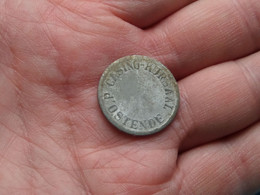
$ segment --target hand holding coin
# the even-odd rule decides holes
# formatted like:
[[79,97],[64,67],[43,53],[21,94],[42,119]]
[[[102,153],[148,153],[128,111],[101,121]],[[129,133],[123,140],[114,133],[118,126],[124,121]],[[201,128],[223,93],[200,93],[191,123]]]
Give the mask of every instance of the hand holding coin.
[[77,0],[71,1],[47,0],[1,0],[0,5],[0,162],[1,194],[80,194],[107,195],[130,194],[136,195],[143,194],[175,195],[204,194],[216,195],[227,194],[254,194],[260,187],[260,37],[259,29],[260,7],[259,0],[216,1],[150,0]]

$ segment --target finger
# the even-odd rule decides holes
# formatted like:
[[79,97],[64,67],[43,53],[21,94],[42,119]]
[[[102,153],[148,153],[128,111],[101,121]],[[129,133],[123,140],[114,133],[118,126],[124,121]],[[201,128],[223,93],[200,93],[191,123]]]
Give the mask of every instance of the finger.
[[[180,194],[254,194],[255,191],[259,189],[260,183],[260,121],[257,124],[234,136],[205,146],[194,149],[183,154],[179,157],[178,164],[179,169],[177,174],[181,175],[182,188]],[[195,192],[197,193],[190,193]]]
[[219,65],[210,67],[189,76],[179,82],[181,101],[180,109],[176,120],[172,124],[172,132],[176,132],[182,142],[179,148],[183,151],[204,143],[224,137],[245,128],[260,119],[260,62],[260,52],[235,62],[229,62]]
[[157,57],[161,61],[169,67],[177,78],[181,78],[208,66],[230,60],[236,59],[250,54],[260,49],[260,0],[246,0],[228,1],[224,0],[214,1],[209,1],[205,0],[195,2],[181,10],[158,25],[146,32],[147,36],[140,41],[142,45],[146,47],[151,53],[150,55]]
[[102,2],[116,15],[126,21],[136,26],[144,28],[153,24],[161,20],[172,13],[190,3],[197,0],[177,0],[173,1],[171,0],[134,0],[130,1],[128,0],[115,0],[109,1],[103,0]]

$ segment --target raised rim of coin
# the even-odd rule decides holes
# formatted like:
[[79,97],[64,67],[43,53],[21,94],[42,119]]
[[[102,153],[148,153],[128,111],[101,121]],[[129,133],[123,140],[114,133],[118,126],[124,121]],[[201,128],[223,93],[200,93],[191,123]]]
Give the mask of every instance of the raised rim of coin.
[[[139,136],[150,135],[156,133],[160,131],[170,124],[175,117],[177,113],[179,106],[180,98],[179,93],[179,89],[176,81],[174,77],[168,68],[158,61],[152,58],[145,56],[137,55],[134,55],[130,56],[126,56],[119,59],[115,61],[106,68],[100,79],[98,89],[98,99],[100,107],[103,113],[110,123],[111,123],[118,129],[126,133]],[[105,81],[110,72],[116,67],[113,67],[127,60],[143,60],[151,62],[157,65],[167,73],[168,79],[170,79],[174,92],[175,92],[176,104],[169,117],[158,127],[149,131],[135,131],[128,128],[127,128],[116,121],[112,115],[110,114],[105,106],[103,91],[105,83]]]

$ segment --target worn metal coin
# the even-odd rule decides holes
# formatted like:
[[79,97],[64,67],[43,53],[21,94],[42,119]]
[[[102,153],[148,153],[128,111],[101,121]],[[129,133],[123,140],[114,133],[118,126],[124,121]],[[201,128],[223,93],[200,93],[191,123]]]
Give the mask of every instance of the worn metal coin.
[[155,133],[163,129],[172,121],[175,116],[179,106],[179,92],[176,80],[168,69],[158,61],[145,56],[134,55],[121,58],[112,63],[104,72],[100,80],[98,90],[98,98],[101,109],[108,120],[116,127],[120,130],[133,135],[147,135]]

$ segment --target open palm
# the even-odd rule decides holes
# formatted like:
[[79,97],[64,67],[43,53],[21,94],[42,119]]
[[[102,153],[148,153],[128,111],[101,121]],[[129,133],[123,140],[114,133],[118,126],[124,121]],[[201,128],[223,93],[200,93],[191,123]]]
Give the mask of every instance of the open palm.
[[[260,187],[260,31],[260,0],[220,0],[216,1],[168,0],[76,0],[72,1],[66,0],[0,0],[0,190],[0,194],[192,194],[245,194],[252,193]],[[181,97],[180,109],[174,122],[162,132],[149,137],[134,137],[119,132],[104,117],[97,103],[97,89],[99,78],[106,67],[115,60],[121,57],[134,54],[146,55],[158,59],[167,66],[178,80]]]

